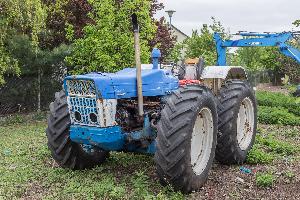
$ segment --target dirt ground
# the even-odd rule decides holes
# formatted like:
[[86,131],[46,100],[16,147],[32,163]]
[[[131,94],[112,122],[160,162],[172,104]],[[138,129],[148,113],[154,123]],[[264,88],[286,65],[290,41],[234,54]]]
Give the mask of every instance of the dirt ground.
[[[226,166],[215,163],[212,170],[207,183],[200,191],[192,194],[189,198],[194,200],[199,199],[224,199],[267,200],[293,200],[300,199],[300,158],[299,153],[293,157],[282,157],[277,159],[271,164],[261,164],[253,165],[245,164],[244,167],[251,169],[252,173],[250,174],[245,174],[240,171],[240,166]],[[278,140],[282,141],[286,141],[296,146],[300,147],[300,136],[296,133],[300,133],[300,127],[286,126],[288,127],[280,126],[260,125],[260,130],[263,130],[265,134],[271,133],[275,133]],[[255,176],[257,172],[266,172],[271,171],[275,173],[276,179],[275,184],[271,187],[257,187]],[[288,171],[292,172],[295,176],[292,178],[287,178],[284,174]],[[292,129],[297,135],[288,136],[288,135]]]
[[[210,178],[205,187],[203,187],[202,191],[195,193],[191,195],[190,199],[243,199],[247,200],[254,199],[300,199],[299,186],[300,188],[300,182],[299,176],[292,182],[286,182],[279,171],[277,175],[279,179],[275,186],[271,188],[260,188],[256,186],[255,181],[255,174],[247,175],[241,173],[238,167],[229,167],[223,166],[216,164],[213,169]],[[294,169],[295,173],[299,174],[300,171],[298,167],[300,163],[290,164],[279,163],[275,165],[276,169],[280,171],[289,168]],[[244,165],[255,171],[265,171],[269,166],[254,166]]]
[[264,84],[260,84],[255,88],[259,91],[263,91],[274,92],[282,93],[287,95],[291,92],[288,89],[282,86],[274,86],[270,83],[266,83]]

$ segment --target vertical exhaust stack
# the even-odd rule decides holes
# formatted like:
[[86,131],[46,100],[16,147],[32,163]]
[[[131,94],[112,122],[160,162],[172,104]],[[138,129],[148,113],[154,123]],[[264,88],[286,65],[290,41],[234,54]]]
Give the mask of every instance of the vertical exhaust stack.
[[159,66],[159,60],[161,57],[161,53],[159,49],[155,48],[154,48],[152,52],[151,57],[152,57],[153,69],[157,69],[161,68]]
[[136,71],[137,83],[137,87],[138,103],[138,107],[139,115],[142,116],[144,115],[143,106],[143,99],[142,88],[142,84],[141,65],[141,54],[140,49],[139,30],[139,26],[137,16],[135,13],[130,17],[132,18],[132,22],[134,35],[134,39],[135,57]]

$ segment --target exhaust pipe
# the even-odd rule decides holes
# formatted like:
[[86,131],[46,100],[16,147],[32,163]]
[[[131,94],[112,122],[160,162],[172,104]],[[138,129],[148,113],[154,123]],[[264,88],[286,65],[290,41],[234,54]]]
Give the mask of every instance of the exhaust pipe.
[[139,116],[143,116],[144,115],[143,104],[142,84],[141,67],[141,54],[140,49],[139,30],[139,26],[137,16],[135,13],[130,17],[132,18],[132,22],[134,35],[134,39],[135,57],[136,70],[137,84],[137,88],[138,102],[138,106]]

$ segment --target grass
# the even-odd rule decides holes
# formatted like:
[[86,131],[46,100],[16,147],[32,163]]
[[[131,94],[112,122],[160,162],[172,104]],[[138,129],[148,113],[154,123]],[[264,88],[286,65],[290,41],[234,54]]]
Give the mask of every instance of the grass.
[[285,173],[284,171],[284,176],[288,178],[290,180],[291,180],[295,177],[295,173],[291,171],[286,171]]
[[266,173],[257,173],[256,176],[256,182],[257,186],[262,187],[272,187],[274,184],[276,180],[276,178],[273,174],[273,173],[268,172]]
[[4,126],[18,124],[25,123],[25,122],[29,123],[35,121],[45,121],[46,115],[47,117],[47,112],[46,112],[42,111],[44,112],[39,112],[27,114],[15,114],[4,117],[0,117],[0,126]]
[[257,100],[259,105],[262,106],[278,108],[284,108],[289,111],[288,112],[292,113],[297,116],[300,116],[300,103],[299,98],[288,96],[280,93],[276,93],[263,91],[258,91],[256,94]]
[[14,124],[0,127],[0,133],[1,137],[0,144],[0,199],[6,199],[26,197],[32,199],[38,199],[42,198],[47,199],[152,199],[156,198],[161,199],[184,199],[185,197],[180,193],[172,191],[171,189],[162,187],[153,175],[155,172],[153,160],[151,156],[127,154],[121,153],[113,153],[105,164],[91,170],[77,171],[72,171],[58,167],[53,161],[46,145],[46,139],[45,132],[46,124],[43,122],[31,122],[33,123]]
[[273,135],[269,134],[268,136],[264,137],[259,136],[257,137],[257,141],[261,144],[266,146],[268,150],[277,154],[282,155],[288,156],[293,155],[298,151],[298,148],[288,142],[277,140],[279,139],[275,139]]
[[247,157],[247,163],[252,164],[268,164],[272,163],[275,157],[274,155],[266,152],[262,149],[259,148],[259,145],[254,145],[254,146],[250,152],[249,153]]
[[288,109],[281,107],[275,107],[259,106],[258,111],[258,119],[260,123],[269,124],[291,125],[294,126],[300,126],[300,117],[292,113],[290,113]]
[[[75,171],[60,168],[53,160],[46,145],[47,140],[45,134],[46,123],[44,121],[45,113],[41,113],[26,116],[20,115],[13,116],[0,120],[0,200],[5,199],[17,199],[21,198],[34,199],[184,199],[188,197],[178,192],[174,192],[170,187],[162,187],[159,183],[155,174],[155,166],[152,156],[120,153],[112,153],[106,163],[91,170]],[[299,158],[299,127],[291,127],[287,128],[281,125],[299,125],[299,117],[291,113],[288,108],[279,108],[273,107],[259,106],[259,121],[269,124],[280,124],[260,128],[253,148],[250,152],[247,158],[247,163],[262,167],[255,175],[255,181],[257,186],[262,189],[274,186],[274,184],[279,184],[280,180],[272,173],[277,170],[281,170],[283,179],[291,182],[298,177],[295,170],[281,169],[280,165],[271,172],[269,169],[277,165],[275,163],[291,162],[289,158]],[[228,191],[234,196],[236,191]]]
[[259,105],[258,112],[258,119],[260,123],[269,124],[289,125],[296,126],[300,126],[300,98],[284,95],[286,94],[261,91],[257,91],[256,95],[257,101]]
[[[282,140],[275,138],[279,136],[278,133],[274,132],[267,132],[263,130],[259,129],[260,134],[257,134],[255,142],[255,144],[248,154],[247,159],[247,163],[252,164],[269,164],[271,163],[275,160],[279,158],[291,156],[297,155],[295,154],[299,152],[299,147],[292,143],[286,139]],[[285,133],[281,133],[281,135],[290,137],[290,134],[294,134],[295,133],[293,132],[297,130],[292,130],[288,129]]]

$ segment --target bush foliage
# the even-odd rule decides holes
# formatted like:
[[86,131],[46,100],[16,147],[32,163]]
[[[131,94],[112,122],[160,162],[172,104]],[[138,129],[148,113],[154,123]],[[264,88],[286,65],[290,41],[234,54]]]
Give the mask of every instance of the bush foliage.
[[266,150],[269,152],[274,153],[278,155],[284,155],[288,156],[293,155],[298,151],[298,148],[288,142],[283,141],[276,139],[273,133],[269,133],[268,135],[263,137],[264,136],[258,135],[256,137],[256,143],[260,144],[258,145],[263,145],[265,150]]
[[267,164],[272,163],[274,159],[274,155],[267,152],[259,148],[259,145],[254,145],[254,146],[251,150],[247,156],[247,163],[252,164]]
[[282,107],[286,109],[290,112],[298,116],[300,116],[300,102],[297,98],[284,95],[285,94],[278,93],[274,93],[270,92],[259,91],[256,95],[258,103],[260,106],[277,107]]
[[271,124],[291,125],[294,126],[300,126],[300,117],[293,114],[289,112],[289,110],[282,107],[275,107],[259,106],[258,119],[260,123]]
[[276,180],[276,177],[272,174],[274,173],[267,172],[269,173],[257,173],[256,176],[256,184],[260,187],[272,187],[274,184]]

